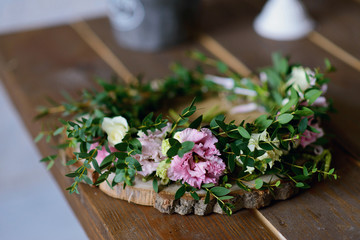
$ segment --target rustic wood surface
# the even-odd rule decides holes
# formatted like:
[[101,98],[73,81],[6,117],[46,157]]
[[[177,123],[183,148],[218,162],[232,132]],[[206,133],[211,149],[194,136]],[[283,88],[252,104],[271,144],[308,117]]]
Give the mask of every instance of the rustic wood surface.
[[[111,29],[106,19],[101,19],[52,28],[0,36],[0,75],[29,132],[35,137],[40,129],[40,123],[33,121],[36,106],[46,104],[45,97],[50,96],[58,100],[62,99],[60,91],[65,90],[75,97],[80,89],[95,86],[93,80],[96,76],[108,79],[115,73],[126,78],[132,75],[144,74],[147,79],[159,78],[169,73],[168,66],[172,61],[183,61],[190,67],[192,63],[186,58],[185,51],[196,48],[216,56],[245,75],[261,66],[269,65],[271,52],[278,51],[292,56],[292,60],[312,67],[323,66],[323,59],[328,57],[337,68],[337,72],[331,75],[332,81],[329,86],[328,96],[333,98],[338,112],[327,125],[328,130],[335,134],[334,145],[334,163],[341,177],[338,181],[315,183],[314,187],[289,200],[279,202],[262,210],[242,210],[230,217],[214,214],[206,217],[169,215],[164,215],[149,207],[137,206],[108,197],[99,190],[82,184],[80,188],[81,195],[69,195],[64,191],[65,196],[91,239],[199,239],[203,238],[216,239],[274,239],[284,237],[288,239],[360,239],[360,185],[359,181],[360,165],[360,142],[358,138],[360,131],[360,96],[358,92],[360,88],[360,27],[360,1],[343,0],[303,1],[317,22],[317,29],[305,39],[292,42],[278,42],[265,39],[256,35],[251,27],[252,20],[259,12],[264,1],[256,0],[206,0],[203,7],[202,28],[204,34],[197,40],[190,41],[175,48],[154,54],[138,53],[123,49],[117,45],[111,34]],[[62,190],[70,184],[70,180],[64,177],[65,168],[58,162],[51,171]],[[38,147],[43,155],[47,155],[55,151],[44,143],[39,143]]]

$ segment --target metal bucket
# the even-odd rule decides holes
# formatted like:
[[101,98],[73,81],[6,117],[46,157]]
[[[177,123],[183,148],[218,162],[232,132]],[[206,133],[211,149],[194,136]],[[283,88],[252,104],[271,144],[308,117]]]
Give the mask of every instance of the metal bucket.
[[120,45],[131,49],[145,51],[154,51],[169,47],[181,42],[188,38],[194,28],[200,0],[108,0],[109,10],[109,15],[114,31],[114,35]]

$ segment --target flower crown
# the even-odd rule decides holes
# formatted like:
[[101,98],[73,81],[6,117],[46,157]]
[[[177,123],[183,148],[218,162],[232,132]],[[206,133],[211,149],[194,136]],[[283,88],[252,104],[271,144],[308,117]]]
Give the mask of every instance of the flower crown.
[[[191,56],[205,64],[214,66],[223,77],[205,74],[200,66],[194,70],[189,70],[178,64],[173,65],[174,74],[162,81],[146,82],[139,81],[127,86],[98,80],[104,91],[84,91],[80,101],[70,100],[55,108],[43,108],[40,117],[54,112],[62,112],[76,120],[67,121],[60,119],[62,125],[54,130],[40,132],[36,142],[48,133],[48,138],[66,132],[66,140],[57,147],[73,149],[73,158],[66,163],[78,167],[66,176],[74,178],[74,182],[68,189],[70,193],[78,192],[78,184],[82,181],[96,186],[106,181],[110,188],[120,183],[125,187],[133,185],[135,177],[141,176],[144,181],[152,181],[155,193],[161,191],[161,186],[176,183],[180,184],[174,198],[179,200],[187,191],[195,200],[199,200],[198,190],[206,190],[205,204],[213,197],[225,213],[231,214],[233,206],[230,201],[233,197],[230,189],[234,184],[245,191],[262,190],[268,189],[272,192],[286,182],[291,182],[298,188],[310,188],[309,182],[315,175],[320,180],[328,177],[337,178],[334,169],[330,169],[331,153],[325,147],[327,142],[320,122],[329,118],[327,114],[331,107],[331,102],[324,97],[329,79],[317,69],[313,70],[297,65],[289,65],[287,59],[277,54],[273,55],[274,66],[261,69],[259,78],[244,78],[233,72],[223,63],[209,58],[199,52],[193,52]],[[195,102],[219,94],[232,104],[231,114],[255,111],[265,112],[254,121],[247,122],[227,121],[219,108],[211,108],[202,115],[197,114]],[[196,98],[179,115],[170,109],[169,116],[165,118],[159,113],[155,119],[154,113],[162,112],[177,101],[182,101],[190,96]],[[47,162],[52,166],[57,155],[53,155],[40,160]],[[91,180],[87,174],[90,169],[97,173]],[[275,180],[265,181],[260,176],[274,176]],[[333,71],[330,63],[326,60],[327,71]]]

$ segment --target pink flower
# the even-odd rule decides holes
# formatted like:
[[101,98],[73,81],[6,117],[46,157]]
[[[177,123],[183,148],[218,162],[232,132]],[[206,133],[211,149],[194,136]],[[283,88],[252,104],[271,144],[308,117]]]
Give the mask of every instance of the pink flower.
[[313,117],[308,120],[308,125],[314,128],[320,132],[318,133],[312,132],[308,130],[304,130],[306,131],[301,135],[300,141],[300,145],[304,148],[310,144],[315,142],[316,140],[324,135],[322,128],[320,128],[319,123],[314,123],[315,119]]
[[171,125],[169,124],[160,130],[156,130],[153,132],[147,129],[147,136],[145,133],[141,132],[138,133],[139,137],[138,139],[142,145],[142,153],[133,156],[138,160],[142,167],[142,171],[138,172],[141,176],[146,176],[150,174],[156,170],[160,162],[166,159],[166,156],[163,155],[161,149],[162,142],[165,137],[166,133],[170,130]]
[[212,183],[216,184],[219,178],[223,173],[226,167],[224,161],[219,157],[220,153],[215,144],[218,140],[214,137],[209,129],[204,128],[199,131],[195,129],[186,129],[175,136],[182,142],[189,141],[195,142],[195,144],[192,150],[184,155],[183,157],[175,156],[171,162],[170,168],[168,170],[168,175],[170,179],[174,181],[181,180],[199,189],[203,183]]
[[328,107],[328,104],[325,97],[323,96],[319,96],[321,97],[318,97],[312,105],[312,106],[323,107]]
[[[105,148],[105,146],[101,146],[103,147],[101,149],[97,151],[97,155],[95,159],[97,160],[99,167],[100,165],[105,158],[105,157],[109,155],[110,153],[107,152]],[[94,143],[90,146],[90,150],[92,150],[99,146],[99,144],[100,143],[96,142]],[[110,146],[109,148],[111,152],[115,152],[117,151],[116,148]]]

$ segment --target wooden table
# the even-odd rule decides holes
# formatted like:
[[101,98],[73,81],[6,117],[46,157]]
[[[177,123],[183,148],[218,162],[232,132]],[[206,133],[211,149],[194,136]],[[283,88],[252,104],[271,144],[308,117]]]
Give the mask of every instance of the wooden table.
[[[264,39],[255,34],[251,26],[253,20],[263,6],[263,1],[257,0],[208,0],[204,2],[202,21],[203,34],[197,39],[168,50],[153,54],[133,52],[119,47],[114,40],[107,18],[80,22],[69,25],[0,36],[0,71],[1,77],[28,130],[34,137],[40,130],[40,123],[32,121],[36,111],[36,106],[46,104],[45,96],[50,96],[58,100],[62,99],[60,92],[67,91],[75,97],[80,89],[94,87],[94,77],[110,78],[114,73],[126,78],[132,75],[144,74],[147,79],[159,78],[169,73],[168,67],[171,62],[180,61],[187,65],[193,64],[185,57],[185,51],[191,49],[199,49],[207,54],[216,56],[241,74],[247,75],[258,67],[269,65],[271,52],[278,51],[290,55],[292,60],[311,67],[323,66],[324,58],[329,58],[337,68],[337,72],[331,75],[332,81],[329,86],[328,96],[333,98],[338,112],[327,126],[328,130],[334,133],[334,163],[341,177],[338,181],[317,183],[310,189],[287,201],[278,202],[269,207],[259,210],[243,210],[230,217],[213,214],[206,217],[193,216],[165,215],[150,207],[135,206],[126,202],[110,198],[97,189],[84,185],[80,186],[81,195],[70,195],[63,190],[66,197],[88,235],[92,239],[274,239],[284,237],[288,239],[360,239],[360,164],[359,160],[360,152],[360,117],[360,2],[352,0],[332,0],[304,1],[317,23],[316,30],[303,40],[288,42],[279,42]],[[70,184],[70,179],[64,177],[65,168],[58,162],[51,171],[62,190]],[[44,156],[56,151],[43,142],[37,145]]]

